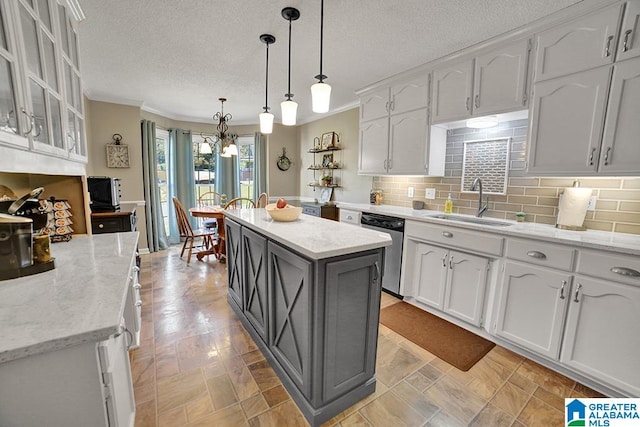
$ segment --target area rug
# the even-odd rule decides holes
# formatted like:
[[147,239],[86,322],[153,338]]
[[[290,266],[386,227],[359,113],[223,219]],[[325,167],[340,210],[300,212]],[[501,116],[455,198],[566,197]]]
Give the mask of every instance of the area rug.
[[381,310],[380,323],[418,345],[462,371],[467,371],[488,352],[493,348],[495,344],[458,326],[405,302],[399,302]]

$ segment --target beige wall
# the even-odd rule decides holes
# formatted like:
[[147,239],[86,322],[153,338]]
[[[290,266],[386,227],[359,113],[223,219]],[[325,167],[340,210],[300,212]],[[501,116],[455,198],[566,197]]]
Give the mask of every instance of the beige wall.
[[[106,176],[119,178],[121,183],[122,201],[135,202],[144,201],[144,192],[142,176],[142,159],[140,117],[140,111],[139,107],[89,100],[85,99],[85,115],[87,119],[87,149],[88,155],[87,176]],[[130,168],[107,168],[105,145],[112,142],[112,136],[117,133],[122,135],[122,143],[129,145]],[[138,224],[138,229],[140,233],[139,248],[142,250],[147,248],[146,224],[144,206],[139,206],[137,210]]]
[[[338,177],[338,182],[341,187],[334,189],[332,200],[337,201],[345,201],[361,203],[368,203],[370,190],[372,186],[372,177],[357,175],[359,135],[359,109],[355,108],[350,110],[323,118],[310,123],[299,126],[300,156],[298,162],[299,166],[299,180],[300,184],[299,193],[301,197],[314,198],[319,198],[319,188],[313,189],[308,184],[314,180],[314,171],[306,169],[314,162],[314,155],[308,152],[313,146],[315,136],[320,138],[323,133],[334,131],[340,136],[340,146],[344,149],[334,152],[334,160],[339,158],[343,169],[336,170],[334,174]],[[321,163],[323,153],[318,153],[315,158],[315,163]],[[315,177],[319,178],[320,171],[316,171]]]

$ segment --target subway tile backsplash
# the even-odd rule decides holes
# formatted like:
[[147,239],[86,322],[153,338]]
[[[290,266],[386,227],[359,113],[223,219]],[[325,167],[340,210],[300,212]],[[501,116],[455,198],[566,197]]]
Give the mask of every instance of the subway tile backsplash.
[[[464,141],[483,139],[497,137],[511,137],[507,191],[505,195],[490,195],[489,208],[485,216],[503,219],[515,219],[514,212],[523,211],[527,214],[525,221],[538,223],[555,224],[557,216],[559,196],[566,187],[570,187],[577,178],[583,187],[593,188],[593,195],[597,196],[596,211],[587,212],[584,224],[588,229],[640,234],[640,177],[591,178],[579,177],[561,177],[557,178],[525,176],[525,168],[527,137],[527,119],[503,123],[493,129],[479,129],[461,128],[449,130],[447,140],[444,177],[374,177],[374,187],[383,191],[383,203],[400,206],[410,207],[413,200],[424,200],[426,209],[443,211],[445,201],[450,192],[454,201],[454,213],[475,214],[478,202],[477,193],[461,193],[462,165]],[[424,198],[426,188],[436,188],[436,199],[428,200]],[[415,198],[407,198],[407,189],[410,185],[415,188]]]

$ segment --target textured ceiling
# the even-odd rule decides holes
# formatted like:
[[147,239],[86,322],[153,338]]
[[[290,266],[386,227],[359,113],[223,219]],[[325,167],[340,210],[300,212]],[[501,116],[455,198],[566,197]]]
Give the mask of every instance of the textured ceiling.
[[[291,6],[299,9],[302,17],[292,23],[292,64],[291,91],[298,104],[298,122],[309,122],[322,116],[311,111],[310,87],[319,71],[319,32],[320,0],[309,0],[79,0],[87,18],[79,24],[81,63],[85,91],[90,99],[135,105],[174,119],[209,123],[220,108],[219,97],[226,97],[225,111],[234,115],[231,125],[257,123],[265,97],[265,45],[258,40],[261,33],[271,33],[277,38],[270,48],[269,102],[276,122],[280,122],[280,104],[287,90],[288,22],[279,14],[283,7]],[[324,71],[332,88],[331,112],[357,104],[356,90],[390,76],[516,28],[580,1],[576,0],[325,0]]]

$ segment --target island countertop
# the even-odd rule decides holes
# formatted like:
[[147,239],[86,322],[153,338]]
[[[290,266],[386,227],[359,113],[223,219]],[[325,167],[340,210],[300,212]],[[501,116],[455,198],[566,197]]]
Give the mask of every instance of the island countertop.
[[225,211],[224,215],[232,220],[236,221],[312,259],[316,260],[374,249],[392,245],[392,240],[388,233],[361,228],[330,220],[303,214],[297,220],[290,222],[282,222],[274,221],[268,214],[265,209],[235,209]]
[[0,281],[0,359],[0,363],[45,352],[52,351],[86,342],[102,341],[119,331],[127,290],[130,268],[135,256],[138,239],[138,232],[104,234],[89,236],[74,236],[71,241],[51,245],[51,253],[55,260],[56,269],[50,271],[16,279]]

